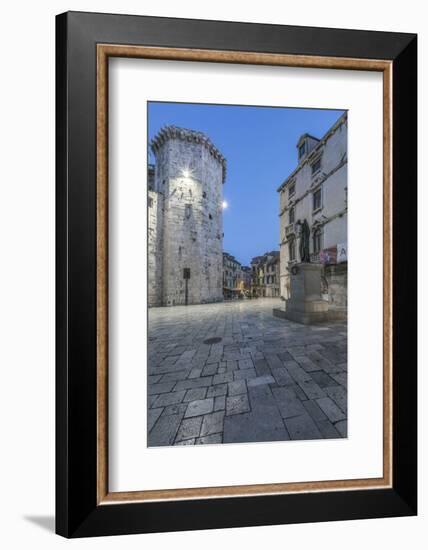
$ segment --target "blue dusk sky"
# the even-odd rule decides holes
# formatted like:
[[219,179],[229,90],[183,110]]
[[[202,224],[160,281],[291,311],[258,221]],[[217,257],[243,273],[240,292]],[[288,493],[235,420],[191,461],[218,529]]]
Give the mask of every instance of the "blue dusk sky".
[[[279,196],[276,189],[297,166],[297,141],[302,134],[308,133],[320,139],[344,111],[334,110],[237,106],[149,102],[148,110],[149,136],[150,141],[164,125],[173,125],[203,132],[207,135],[227,160],[227,175],[222,194],[228,206],[223,212],[224,239],[223,250],[233,255],[244,265],[250,265],[251,258],[272,250],[279,250]],[[154,163],[154,157],[150,151],[149,161]]]

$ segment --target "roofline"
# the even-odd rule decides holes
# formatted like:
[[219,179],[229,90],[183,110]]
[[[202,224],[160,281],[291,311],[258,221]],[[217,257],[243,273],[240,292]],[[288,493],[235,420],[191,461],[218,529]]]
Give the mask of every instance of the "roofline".
[[310,138],[314,140],[319,142],[322,138],[318,138],[308,133],[305,133],[301,135],[296,145],[297,148],[301,142],[302,141],[306,138]]
[[160,130],[151,141],[150,145],[152,152],[156,155],[159,148],[169,139],[180,139],[184,141],[191,141],[203,145],[209,152],[222,166],[222,181],[224,184],[226,177],[226,160],[217,147],[213,143],[207,135],[202,132],[172,125],[166,125],[160,129]]
[[345,111],[327,131],[319,141],[319,142],[311,151],[296,167],[293,171],[283,182],[277,189],[277,192],[281,192],[282,190],[290,181],[296,174],[309,160],[314,154],[328,139],[333,133],[347,118],[347,111]]

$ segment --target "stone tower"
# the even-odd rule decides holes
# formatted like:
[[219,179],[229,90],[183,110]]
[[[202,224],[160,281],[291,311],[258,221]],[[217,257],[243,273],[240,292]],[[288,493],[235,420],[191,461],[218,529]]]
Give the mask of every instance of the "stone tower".
[[156,159],[154,177],[149,187],[149,239],[149,306],[196,304],[223,301],[222,279],[222,250],[223,234],[222,211],[222,188],[226,172],[226,161],[219,151],[203,133],[171,126],[163,128],[150,144]]

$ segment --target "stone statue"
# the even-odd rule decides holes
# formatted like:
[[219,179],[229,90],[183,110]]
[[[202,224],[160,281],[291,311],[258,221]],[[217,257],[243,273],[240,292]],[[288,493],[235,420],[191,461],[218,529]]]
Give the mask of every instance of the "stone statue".
[[310,263],[309,245],[310,239],[310,231],[309,226],[306,219],[302,222],[298,222],[300,223],[300,245],[299,249],[300,255],[300,261],[303,263]]

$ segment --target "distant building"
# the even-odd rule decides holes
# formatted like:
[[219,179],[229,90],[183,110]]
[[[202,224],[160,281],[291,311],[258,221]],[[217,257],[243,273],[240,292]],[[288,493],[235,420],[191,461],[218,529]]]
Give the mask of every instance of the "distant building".
[[222,208],[222,187],[225,179],[226,161],[207,136],[200,132],[166,125],[152,140],[151,147],[156,159],[155,165],[148,165],[148,294],[149,306],[171,306],[183,304],[199,304],[223,300],[222,281],[223,269],[222,246],[223,235]]
[[251,268],[247,266],[242,266],[240,262],[232,255],[226,252],[223,252],[223,293],[224,299],[242,298],[249,295],[251,284]]
[[251,295],[255,297],[280,297],[280,251],[270,251],[261,256],[254,257],[251,262],[252,279],[251,288]]
[[297,144],[298,165],[278,189],[280,197],[280,255],[281,277],[280,290],[282,298],[289,298],[289,282],[291,265],[301,261],[299,250],[301,223],[306,220],[310,229],[310,256],[311,262],[321,263],[325,265],[324,272],[325,291],[333,309],[346,310],[347,264],[347,115],[345,112],[321,139],[307,134],[302,135]]
[[250,293],[251,288],[252,274],[251,267],[247,266],[242,266],[241,269],[241,274],[242,278],[241,283],[241,289],[247,297]]
[[229,299],[233,297],[236,292],[238,292],[238,282],[239,274],[241,269],[241,265],[239,261],[233,256],[226,252],[223,252],[223,295],[225,299]]

